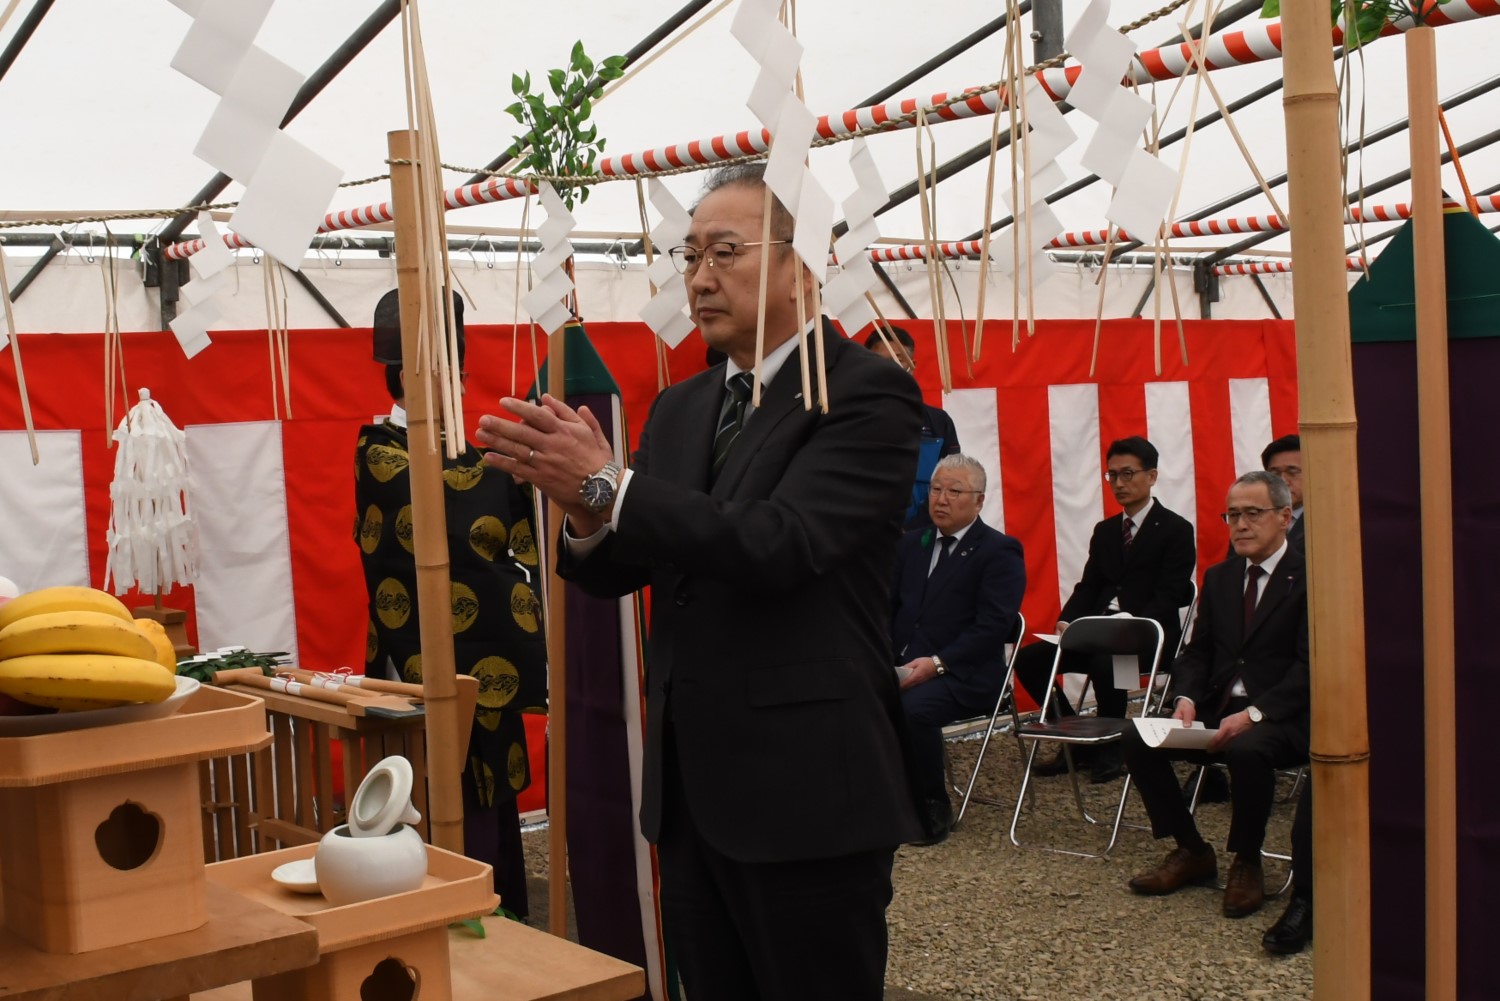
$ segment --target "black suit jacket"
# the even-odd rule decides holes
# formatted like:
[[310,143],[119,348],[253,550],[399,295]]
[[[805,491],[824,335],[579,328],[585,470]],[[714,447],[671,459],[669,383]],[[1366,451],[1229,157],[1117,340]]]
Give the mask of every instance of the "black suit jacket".
[[1142,525],[1137,526],[1128,555],[1122,537],[1123,512],[1095,524],[1083,575],[1062,610],[1060,620],[1070,622],[1080,617],[1109,614],[1108,605],[1116,597],[1121,611],[1156,620],[1164,630],[1163,660],[1174,652],[1181,632],[1180,609],[1192,600],[1192,583],[1196,566],[1196,546],[1191,524],[1156,500]]
[[1004,646],[1010,636],[1025,592],[1026,574],[1021,542],[976,520],[930,578],[927,574],[939,533],[931,528],[910,531],[903,537],[898,553],[891,637],[898,665],[923,656],[941,656],[952,686],[968,701],[992,703],[1003,685],[1005,670]]
[[1305,516],[1294,518],[1287,532],[1287,541],[1289,545],[1300,553],[1305,554]]
[[597,596],[621,595],[649,583],[652,588],[641,822],[644,836],[655,842],[661,833],[664,728],[669,716],[684,795],[700,834],[726,856],[748,862],[814,859],[892,847],[920,836],[907,777],[898,691],[889,642],[890,581],[900,522],[915,470],[922,405],[916,384],[899,366],[846,340],[824,322],[830,413],[803,409],[798,356],[794,352],[763,394],[714,485],[709,484],[710,447],[725,391],[722,364],[667,389],[654,401],[615,530],[584,561],[563,560],[563,575]]
[[1307,729],[1309,724],[1310,689],[1307,603],[1304,556],[1289,546],[1264,587],[1248,632],[1244,628],[1243,601],[1246,559],[1236,556],[1207,570],[1192,637],[1173,669],[1173,694],[1193,699],[1198,716],[1209,726],[1216,725],[1236,679],[1243,680],[1248,698],[1270,720]]

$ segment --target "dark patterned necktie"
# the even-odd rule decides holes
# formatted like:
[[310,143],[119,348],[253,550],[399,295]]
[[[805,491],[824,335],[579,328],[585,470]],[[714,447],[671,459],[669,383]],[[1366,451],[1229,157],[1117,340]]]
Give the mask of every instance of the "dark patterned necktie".
[[734,444],[743,429],[747,407],[751,396],[752,376],[750,372],[741,372],[730,377],[727,382],[727,389],[713,444],[711,471],[711,478],[716,480]]
[[1261,567],[1253,564],[1248,567],[1246,585],[1244,593],[1244,634],[1248,636],[1255,613],[1258,601],[1258,581],[1266,573]]
[[939,538],[939,550],[937,558],[932,567],[928,577],[935,575],[937,571],[948,557],[953,544],[955,541],[955,536],[944,535]]
[[1122,543],[1124,551],[1128,553],[1133,542],[1133,538],[1134,526],[1131,518],[1124,517],[1122,527]]

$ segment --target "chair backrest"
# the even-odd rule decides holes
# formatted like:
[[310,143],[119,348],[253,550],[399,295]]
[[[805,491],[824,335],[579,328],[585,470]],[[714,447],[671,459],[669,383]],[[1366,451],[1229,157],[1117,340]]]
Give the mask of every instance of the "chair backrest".
[[1008,670],[1012,668],[1026,633],[1026,622],[1024,614],[1017,610],[1011,633],[1006,642],[1006,653],[1005,660]]
[[1190,637],[1195,620],[1196,605],[1199,599],[1199,589],[1196,579],[1190,578],[1193,591],[1191,601],[1180,610],[1180,630],[1178,642],[1173,653],[1173,659],[1183,651]]
[[[1160,666],[1164,643],[1164,632],[1160,624],[1153,619],[1124,615],[1082,617],[1072,622],[1060,638],[1057,664],[1061,663],[1062,653],[1069,652],[1088,654],[1135,655],[1145,665],[1149,665],[1146,692],[1152,692]],[[1149,711],[1150,698],[1142,706],[1143,716]],[[1050,684],[1046,700],[1050,702],[1052,694]],[[1054,665],[1054,679],[1058,668]]]

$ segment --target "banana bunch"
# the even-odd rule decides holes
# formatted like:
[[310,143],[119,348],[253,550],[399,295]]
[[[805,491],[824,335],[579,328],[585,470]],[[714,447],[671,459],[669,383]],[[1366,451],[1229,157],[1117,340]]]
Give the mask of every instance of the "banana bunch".
[[52,587],[24,594],[0,606],[0,693],[31,705],[70,711],[104,708],[133,703],[160,702],[175,692],[174,660],[163,660],[158,643],[135,624],[129,611],[114,595],[86,587]]

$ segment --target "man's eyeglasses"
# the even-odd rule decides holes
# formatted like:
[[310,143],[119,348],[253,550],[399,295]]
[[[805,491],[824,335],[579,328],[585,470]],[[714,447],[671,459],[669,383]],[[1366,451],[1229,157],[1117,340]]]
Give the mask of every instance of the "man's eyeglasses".
[[1284,478],[1299,478],[1302,474],[1302,469],[1297,466],[1290,466],[1278,467],[1272,466],[1266,470]]
[[692,276],[705,261],[711,269],[723,272],[731,271],[741,248],[789,244],[789,239],[740,243],[730,242],[714,242],[701,249],[685,245],[671,248],[668,253],[677,271],[686,276]]
[[1115,483],[1116,481],[1128,483],[1138,474],[1146,473],[1148,470],[1131,468],[1126,468],[1117,470],[1108,470],[1104,475],[1105,480],[1111,483]]
[[968,494],[977,494],[982,491],[977,490],[952,488],[940,486],[933,486],[929,488],[929,496],[945,499],[952,498],[956,499]]
[[1260,521],[1265,515],[1279,509],[1271,508],[1250,507],[1241,509],[1232,509],[1223,513],[1221,517],[1226,525],[1232,526],[1243,518],[1246,522],[1254,524]]

